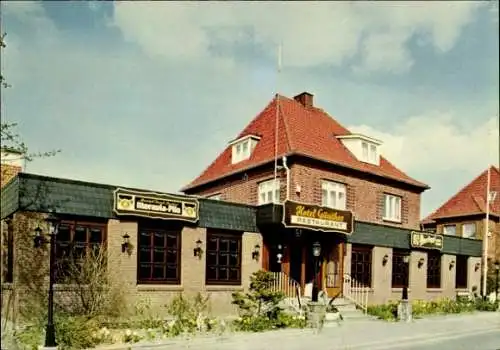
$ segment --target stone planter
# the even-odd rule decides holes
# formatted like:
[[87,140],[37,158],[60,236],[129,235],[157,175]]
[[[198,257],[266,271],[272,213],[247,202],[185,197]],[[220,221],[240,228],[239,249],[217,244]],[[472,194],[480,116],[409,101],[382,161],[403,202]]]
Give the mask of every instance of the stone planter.
[[314,328],[321,329],[325,320],[326,308],[327,307],[325,304],[316,302],[310,302],[306,305],[308,306],[308,310],[306,318],[307,324],[309,327]]

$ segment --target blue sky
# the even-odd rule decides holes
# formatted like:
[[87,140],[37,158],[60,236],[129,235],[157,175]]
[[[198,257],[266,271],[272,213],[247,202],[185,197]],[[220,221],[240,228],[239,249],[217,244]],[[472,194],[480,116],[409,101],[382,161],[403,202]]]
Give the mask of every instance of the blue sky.
[[[331,2],[288,3],[222,2],[201,3],[195,2],[32,2],[2,1],[2,30],[7,33],[7,48],[2,56],[2,71],[13,88],[2,91],[2,120],[19,123],[19,131],[33,151],[61,149],[60,155],[28,164],[28,172],[172,192],[177,191],[201,172],[269,101],[276,91],[291,96],[306,90],[315,95],[315,104],[325,109],[347,128],[384,140],[383,154],[398,167],[432,187],[422,197],[422,215],[426,215],[492,163],[498,164],[499,55],[498,40],[498,2],[409,2],[405,3]],[[276,51],[279,43],[283,44],[283,68],[279,78],[276,73]]]

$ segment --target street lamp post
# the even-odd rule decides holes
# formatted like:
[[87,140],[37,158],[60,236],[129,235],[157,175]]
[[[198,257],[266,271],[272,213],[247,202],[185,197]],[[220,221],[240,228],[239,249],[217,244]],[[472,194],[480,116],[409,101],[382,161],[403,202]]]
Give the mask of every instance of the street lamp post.
[[319,257],[321,254],[321,246],[319,242],[315,242],[314,244],[313,242],[312,250],[314,258],[314,275],[312,293],[312,301],[317,303],[318,299],[318,295],[319,291],[318,290],[317,277],[318,273]]
[[59,220],[54,215],[50,214],[46,219],[50,226],[50,234],[49,232],[50,241],[48,242],[42,234],[42,230],[39,226],[35,231],[35,235],[34,242],[35,248],[39,248],[43,244],[50,243],[49,268],[49,280],[48,303],[48,316],[46,328],[45,345],[46,348],[53,348],[57,346],[56,340],[54,320],[53,321],[54,303],[54,293],[53,288],[55,281],[55,246]]
[[408,294],[409,274],[409,265],[410,257],[407,255],[405,255],[403,259],[403,261],[405,264],[405,277],[404,284],[402,290],[402,300],[408,300]]
[[412,319],[412,306],[409,302],[408,297],[409,271],[410,255],[403,256],[403,262],[405,265],[405,278],[402,290],[402,297],[397,311],[398,319],[403,322],[410,322]]

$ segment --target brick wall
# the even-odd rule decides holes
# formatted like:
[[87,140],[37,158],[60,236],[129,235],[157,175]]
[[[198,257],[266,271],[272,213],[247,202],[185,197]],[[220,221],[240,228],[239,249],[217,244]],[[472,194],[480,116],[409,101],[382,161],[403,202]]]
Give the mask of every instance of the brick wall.
[[[412,229],[419,229],[420,211],[420,194],[404,189],[378,183],[371,180],[338,173],[322,168],[308,164],[293,164],[289,166],[291,171],[290,192],[290,199],[313,204],[321,204],[321,180],[327,180],[341,182],[347,185],[347,209],[354,211],[356,220],[383,224]],[[202,190],[190,191],[189,193],[201,195],[221,194],[221,199],[229,201],[254,205],[258,204],[258,183],[273,178],[273,170],[272,166],[259,172],[247,173],[247,178],[242,177],[236,180],[229,180],[223,183]],[[402,197],[402,223],[386,222],[382,220],[384,192]],[[278,174],[280,179],[281,191],[281,200],[285,200],[286,192],[286,174],[282,169]],[[301,186],[301,191],[298,195],[295,190],[297,184]]]
[[[210,186],[202,190],[188,191],[188,194],[194,194],[204,196],[217,194],[221,194],[221,199],[227,201],[252,205],[257,205],[258,201],[258,184],[264,181],[274,179],[274,171],[272,166],[258,170],[246,173],[246,176],[242,175],[235,179],[229,180],[213,186]],[[284,199],[286,191],[286,178],[283,171],[277,172],[280,180],[281,190],[281,199]]]
[[[357,220],[390,225],[412,229],[418,229],[420,216],[420,194],[403,189],[380,184],[370,180],[352,176],[343,175],[316,167],[309,166],[298,164],[294,164],[291,168],[291,199],[308,203],[321,204],[321,181],[326,180],[334,181],[346,184],[347,194],[346,199],[347,209],[353,211]],[[401,196],[402,200],[402,223],[398,224],[382,221],[384,193]],[[300,194],[295,193],[295,187],[298,183],[301,188]]]
[[0,167],[0,188],[1,188],[5,185],[14,177],[20,172],[22,171],[22,167],[13,165],[5,164],[1,164]]
[[[206,232],[205,228],[185,226],[182,230],[181,245],[181,283],[177,285],[165,284],[137,284],[137,247],[138,227],[137,222],[129,221],[109,220],[108,229],[108,252],[110,259],[110,267],[120,274],[122,282],[127,290],[128,302],[131,306],[142,300],[150,300],[152,307],[160,313],[165,312],[163,307],[178,294],[182,293],[188,296],[193,296],[199,292],[203,295],[210,295],[211,313],[217,315],[228,315],[233,314],[237,311],[235,306],[231,304],[232,300],[231,292],[245,290],[248,286],[250,275],[261,268],[261,256],[258,262],[252,259],[252,252],[256,244],[263,245],[261,235],[257,233],[244,232],[242,238],[242,267],[241,276],[242,284],[239,286],[205,285]],[[121,253],[122,236],[126,233],[130,234],[130,241],[133,245],[130,254]],[[202,241],[202,248],[204,252],[201,259],[192,255],[198,239]]]

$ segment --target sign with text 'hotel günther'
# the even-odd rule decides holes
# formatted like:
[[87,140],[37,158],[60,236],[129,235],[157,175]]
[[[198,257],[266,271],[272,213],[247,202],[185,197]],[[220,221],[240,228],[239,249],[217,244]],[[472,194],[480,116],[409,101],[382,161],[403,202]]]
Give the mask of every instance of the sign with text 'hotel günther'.
[[199,217],[199,204],[197,199],[178,196],[151,192],[143,192],[125,189],[117,188],[114,193],[114,212],[118,215],[128,215],[170,220],[179,220],[191,222],[197,222]]
[[411,234],[411,247],[415,248],[436,249],[441,250],[443,247],[443,236],[441,235],[429,233],[412,231]]
[[354,226],[353,224],[354,218],[351,211],[347,211],[300,203],[291,201],[284,201],[283,220],[284,227],[301,228],[321,231],[340,232],[346,234],[351,234]]

